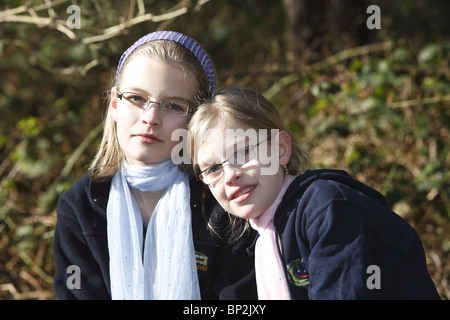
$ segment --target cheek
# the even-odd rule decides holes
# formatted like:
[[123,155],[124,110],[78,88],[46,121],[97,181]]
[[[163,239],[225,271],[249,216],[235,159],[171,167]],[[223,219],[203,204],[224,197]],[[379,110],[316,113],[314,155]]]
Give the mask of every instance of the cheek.
[[223,188],[217,186],[215,187],[209,187],[210,190],[214,197],[225,210],[229,210],[228,205],[226,200],[226,196]]
[[[181,117],[173,117],[171,118],[167,118],[163,121],[162,125],[162,129],[165,133],[166,136],[167,134],[167,139],[170,140],[170,143],[173,147],[183,141],[187,135],[186,131],[181,132],[183,133],[182,136],[179,130],[176,129],[182,129],[186,130],[187,122],[187,118]],[[177,130],[176,132],[173,131]]]
[[128,120],[129,121],[138,121],[140,118],[141,114],[138,110],[128,107],[120,105],[115,109],[117,117],[116,121],[120,121],[124,119]]
[[167,128],[170,132],[172,132],[177,129],[184,128],[184,130],[187,126],[188,118],[186,117],[175,117],[167,118],[166,116],[166,121],[165,121]]
[[117,132],[119,140],[119,141],[127,136],[130,132],[130,128],[139,121],[139,118],[134,115],[126,110],[125,108],[117,108],[115,111],[115,117]]

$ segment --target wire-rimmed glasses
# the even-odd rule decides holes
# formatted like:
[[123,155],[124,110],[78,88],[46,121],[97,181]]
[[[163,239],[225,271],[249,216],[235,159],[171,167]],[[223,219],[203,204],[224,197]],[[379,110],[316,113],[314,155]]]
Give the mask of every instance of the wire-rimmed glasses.
[[255,157],[256,153],[256,147],[263,142],[264,142],[270,139],[262,141],[255,145],[254,146],[250,145],[245,147],[238,150],[225,160],[222,163],[213,165],[201,171],[198,177],[204,183],[208,185],[212,184],[221,179],[224,173],[223,167],[226,162],[235,167],[240,167],[250,161]]
[[177,99],[170,99],[163,101],[157,102],[152,100],[147,96],[138,93],[130,92],[123,92],[117,91],[117,96],[122,102],[128,106],[137,108],[143,111],[147,111],[153,103],[154,104],[158,105],[160,111],[164,114],[172,116],[185,116],[189,113],[193,113],[190,111],[191,107],[189,102]]

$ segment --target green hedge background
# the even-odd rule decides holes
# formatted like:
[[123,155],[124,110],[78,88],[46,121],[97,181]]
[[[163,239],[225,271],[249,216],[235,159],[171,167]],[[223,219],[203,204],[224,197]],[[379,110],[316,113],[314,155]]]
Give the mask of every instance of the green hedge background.
[[[86,172],[101,137],[102,119],[105,108],[104,94],[110,85],[121,53],[143,34],[162,29],[181,31],[198,40],[210,54],[216,65],[221,85],[237,84],[257,89],[276,104],[291,130],[311,156],[315,167],[343,169],[386,195],[390,206],[417,230],[425,247],[429,271],[443,299],[450,299],[450,237],[449,233],[450,207],[450,64],[450,2],[446,0],[383,1],[343,0],[278,0],[118,1],[7,0],[0,4],[0,263],[0,299],[54,299],[52,280],[54,269],[52,247],[58,197]],[[365,11],[373,3],[381,9],[381,29],[368,29],[366,23],[371,14]],[[70,4],[80,7],[80,29],[69,29],[66,23],[73,13],[67,10]]]

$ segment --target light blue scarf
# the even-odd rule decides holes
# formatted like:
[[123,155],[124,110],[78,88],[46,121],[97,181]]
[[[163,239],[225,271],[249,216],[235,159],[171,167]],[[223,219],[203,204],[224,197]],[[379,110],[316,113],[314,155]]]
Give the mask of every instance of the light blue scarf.
[[[152,299],[183,300],[200,299],[200,293],[195,258],[195,252],[193,244],[189,183],[188,176],[180,171],[172,161],[168,161],[154,166],[134,166],[124,162],[119,170],[112,180],[107,209],[107,227],[110,262],[111,293],[113,299]],[[162,190],[167,189],[158,203],[150,219],[144,245],[143,234],[143,221],[137,204],[128,186],[145,192]]]

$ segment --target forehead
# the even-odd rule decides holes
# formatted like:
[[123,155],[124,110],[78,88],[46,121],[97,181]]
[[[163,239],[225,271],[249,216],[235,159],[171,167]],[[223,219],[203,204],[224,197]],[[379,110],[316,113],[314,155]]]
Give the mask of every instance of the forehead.
[[246,125],[235,122],[231,122],[227,123],[223,122],[218,122],[200,135],[195,143],[197,161],[200,167],[220,162],[232,155],[234,152],[248,144],[256,144],[258,139],[257,130]]
[[198,88],[198,83],[194,75],[188,72],[174,63],[165,62],[156,57],[138,55],[126,65],[121,73],[120,84],[120,89],[123,91],[129,88],[138,88],[152,95],[179,96],[190,100],[195,94]]

